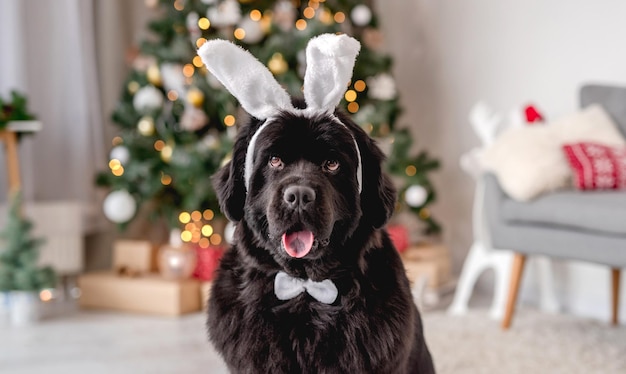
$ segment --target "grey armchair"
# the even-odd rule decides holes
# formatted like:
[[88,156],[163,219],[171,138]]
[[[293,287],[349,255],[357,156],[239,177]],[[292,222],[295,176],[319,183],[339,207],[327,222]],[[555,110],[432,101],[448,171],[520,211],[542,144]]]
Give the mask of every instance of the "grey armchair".
[[[612,269],[612,323],[617,325],[620,275],[620,269],[626,266],[626,191],[587,191],[567,190],[550,193],[529,202],[519,202],[508,197],[502,189],[494,175],[489,174],[485,176],[485,195],[484,210],[493,248],[505,248],[515,251],[509,287],[509,293],[502,325],[503,330],[510,327],[515,307],[519,286],[527,256],[532,255],[543,255],[556,258],[587,261],[608,266]],[[622,134],[626,137],[626,88],[592,85],[583,86],[580,93],[581,108],[596,103],[601,104],[619,126]]]

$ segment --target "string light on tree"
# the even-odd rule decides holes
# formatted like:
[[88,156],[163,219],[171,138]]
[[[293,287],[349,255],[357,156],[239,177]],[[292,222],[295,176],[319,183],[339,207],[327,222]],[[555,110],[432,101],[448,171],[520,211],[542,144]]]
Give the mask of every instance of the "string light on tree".
[[356,102],[350,102],[347,107],[348,111],[353,114],[358,112],[359,108],[360,108],[358,103]]
[[152,117],[150,116],[143,116],[139,121],[137,125],[138,132],[142,135],[145,136],[151,136],[154,132],[155,127],[154,126],[154,121]]
[[260,21],[262,17],[262,13],[257,9],[255,9],[250,12],[249,17],[252,21],[256,21],[256,22]]
[[354,84],[354,89],[358,92],[362,92],[365,90],[366,86],[366,85],[365,81],[361,80],[357,80]]
[[235,117],[232,115],[226,115],[224,119],[224,124],[229,127],[234,125],[236,121]]
[[111,169],[111,173],[116,176],[118,177],[123,175],[124,173],[124,169],[120,161],[116,159],[111,159],[109,162],[109,168]]
[[307,21],[303,19],[300,19],[296,21],[295,25],[296,29],[301,30],[299,31],[304,31],[307,27]]
[[277,52],[273,54],[270,60],[267,65],[270,71],[275,75],[279,75],[283,74],[287,71],[289,67],[282,54]]
[[173,101],[179,100],[178,99],[178,94],[175,90],[171,90],[167,92],[167,96],[168,100]]
[[179,215],[179,219],[180,223],[185,224],[189,223],[191,219],[191,217],[190,213],[186,212],[181,212]]
[[415,176],[417,172],[417,168],[413,165],[408,165],[405,169],[405,171],[406,175],[410,177]]
[[311,19],[315,17],[315,14],[316,12],[314,8],[309,6],[310,7],[305,8],[303,12],[304,17],[308,19]]
[[352,90],[347,90],[344,96],[346,100],[346,101],[351,102],[355,101],[357,97],[357,95],[356,91]]
[[207,30],[210,28],[211,24],[208,18],[204,17],[203,17],[198,20],[198,27],[203,30]]
[[167,186],[171,184],[172,182],[172,177],[166,174],[162,173],[161,178],[161,183],[165,186]]
[[171,161],[173,152],[173,148],[171,145],[167,144],[162,148],[162,149],[160,153],[161,154],[161,158],[164,162],[168,163]]

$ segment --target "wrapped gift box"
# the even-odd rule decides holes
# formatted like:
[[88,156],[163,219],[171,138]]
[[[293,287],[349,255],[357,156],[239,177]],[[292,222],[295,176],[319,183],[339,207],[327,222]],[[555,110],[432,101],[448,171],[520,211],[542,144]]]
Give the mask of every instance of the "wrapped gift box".
[[116,240],[113,246],[113,268],[118,271],[122,268],[137,274],[143,273],[147,273],[155,269],[154,264],[154,251],[152,243],[146,240]]
[[199,311],[202,307],[200,294],[201,282],[194,279],[172,280],[165,279],[158,274],[148,274],[137,277],[121,276],[113,272],[94,272],[79,276],[78,283],[82,293],[79,301],[80,307],[91,308],[101,308],[169,316],[175,316],[191,312]]
[[401,255],[409,280],[413,285],[421,278],[426,278],[426,287],[431,288],[437,288],[449,282],[451,278],[451,263],[449,251],[445,246],[438,244],[423,244],[410,247],[405,251]]

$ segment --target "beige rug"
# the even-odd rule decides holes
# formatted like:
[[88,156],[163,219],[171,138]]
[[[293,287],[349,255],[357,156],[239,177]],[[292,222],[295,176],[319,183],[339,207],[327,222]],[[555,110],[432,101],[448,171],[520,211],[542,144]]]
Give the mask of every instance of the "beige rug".
[[499,326],[499,321],[491,320],[486,310],[470,310],[468,315],[460,317],[449,316],[443,311],[424,312],[423,317],[427,342],[434,358],[438,374],[488,373],[561,374],[622,374],[626,373],[626,326],[611,327],[607,322],[580,318],[561,314],[557,315],[547,314],[530,309],[521,309],[517,312],[510,330],[502,331]]

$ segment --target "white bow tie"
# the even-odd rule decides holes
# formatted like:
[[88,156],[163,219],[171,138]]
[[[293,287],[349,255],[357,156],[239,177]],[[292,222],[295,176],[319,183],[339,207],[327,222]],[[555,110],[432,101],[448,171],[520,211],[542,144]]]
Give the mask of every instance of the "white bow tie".
[[281,300],[288,300],[297,296],[306,290],[308,294],[320,302],[327,304],[332,304],[336,299],[338,294],[338,290],[334,283],[331,280],[327,279],[321,282],[316,282],[309,279],[303,280],[304,279],[295,278],[280,270],[275,277],[274,288],[277,298]]

